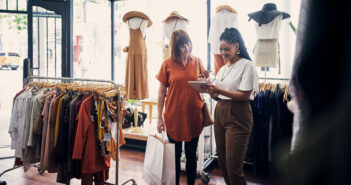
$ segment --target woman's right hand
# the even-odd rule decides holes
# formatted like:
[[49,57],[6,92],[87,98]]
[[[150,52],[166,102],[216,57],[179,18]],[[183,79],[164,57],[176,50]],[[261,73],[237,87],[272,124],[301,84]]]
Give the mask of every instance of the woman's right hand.
[[157,129],[160,134],[162,131],[165,131],[164,122],[162,117],[159,117],[157,123]]

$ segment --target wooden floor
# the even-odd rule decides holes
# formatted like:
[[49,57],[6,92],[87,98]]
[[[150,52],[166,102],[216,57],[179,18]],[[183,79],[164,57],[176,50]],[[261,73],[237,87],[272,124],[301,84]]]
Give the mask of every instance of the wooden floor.
[[[129,179],[134,179],[138,185],[143,185],[145,184],[142,179],[143,162],[144,158],[144,153],[140,151],[132,150],[121,150],[119,169],[119,184],[121,184]],[[8,185],[36,185],[40,184],[45,185],[50,185],[61,184],[56,182],[56,173],[52,174],[46,172],[41,175],[38,172],[37,168],[32,168],[24,174],[23,169],[22,167],[6,173],[2,176],[0,178],[1,181],[6,181]],[[210,172],[211,174],[210,180],[209,184],[214,185],[220,185],[225,184],[223,178],[219,169],[215,169]],[[248,181],[248,185],[257,185],[268,184],[266,178],[260,178],[249,176],[245,177]],[[14,158],[0,160],[0,173],[7,169],[11,168],[13,164]],[[109,183],[115,183],[115,162],[111,160],[112,166],[110,172],[110,177],[108,180]],[[72,179],[70,184],[76,185],[80,184],[80,179]],[[180,180],[181,184],[186,184],[186,179],[185,175],[182,175]],[[197,178],[195,184],[202,184],[201,178]],[[132,184],[131,182],[126,184]]]

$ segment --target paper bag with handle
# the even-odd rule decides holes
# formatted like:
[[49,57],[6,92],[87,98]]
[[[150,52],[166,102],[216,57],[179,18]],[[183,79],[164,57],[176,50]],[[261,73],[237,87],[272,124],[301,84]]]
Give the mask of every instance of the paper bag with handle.
[[167,141],[164,131],[162,137],[158,137],[154,135],[148,136],[145,154],[144,164],[143,171],[143,178],[147,185],[176,185],[176,174],[175,169],[176,171],[175,162],[175,148],[174,144]]

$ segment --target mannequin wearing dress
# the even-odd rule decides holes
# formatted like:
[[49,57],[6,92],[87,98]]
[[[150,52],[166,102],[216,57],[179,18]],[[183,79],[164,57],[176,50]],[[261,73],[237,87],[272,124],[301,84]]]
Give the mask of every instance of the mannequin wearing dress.
[[147,51],[145,42],[144,37],[145,39],[145,31],[148,24],[148,20],[138,17],[132,17],[126,21],[130,31],[130,39],[127,58],[126,71],[125,85],[127,89],[127,94],[126,99],[145,99],[149,97],[148,83],[147,62]]

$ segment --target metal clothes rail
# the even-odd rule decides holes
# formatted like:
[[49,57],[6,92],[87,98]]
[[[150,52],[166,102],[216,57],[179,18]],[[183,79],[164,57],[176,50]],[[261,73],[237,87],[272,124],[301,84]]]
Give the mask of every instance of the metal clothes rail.
[[[119,135],[120,129],[119,125],[120,109],[121,104],[120,97],[120,93],[119,86],[115,83],[113,81],[103,80],[88,79],[78,78],[73,78],[63,77],[59,78],[53,77],[52,77],[30,76],[24,79],[24,85],[26,85],[29,81],[34,79],[51,80],[61,80],[62,83],[71,83],[72,81],[91,82],[105,83],[109,83],[113,85],[117,91],[118,93],[117,97],[118,101],[117,112],[117,123],[116,128],[117,126],[116,133],[116,142],[118,146],[119,144]],[[116,161],[115,184],[118,185],[118,181],[119,163],[119,145],[117,148]],[[7,170],[0,174],[0,176],[9,171],[19,168],[21,166],[17,166]],[[131,182],[135,185],[136,185],[136,183],[134,179],[130,179],[125,182],[121,185],[127,184],[125,183]],[[106,182],[103,184],[111,184]]]
[[267,77],[263,77],[261,78],[257,78],[260,80],[275,80],[288,81],[292,79],[289,78],[277,78],[269,77],[265,78]]

